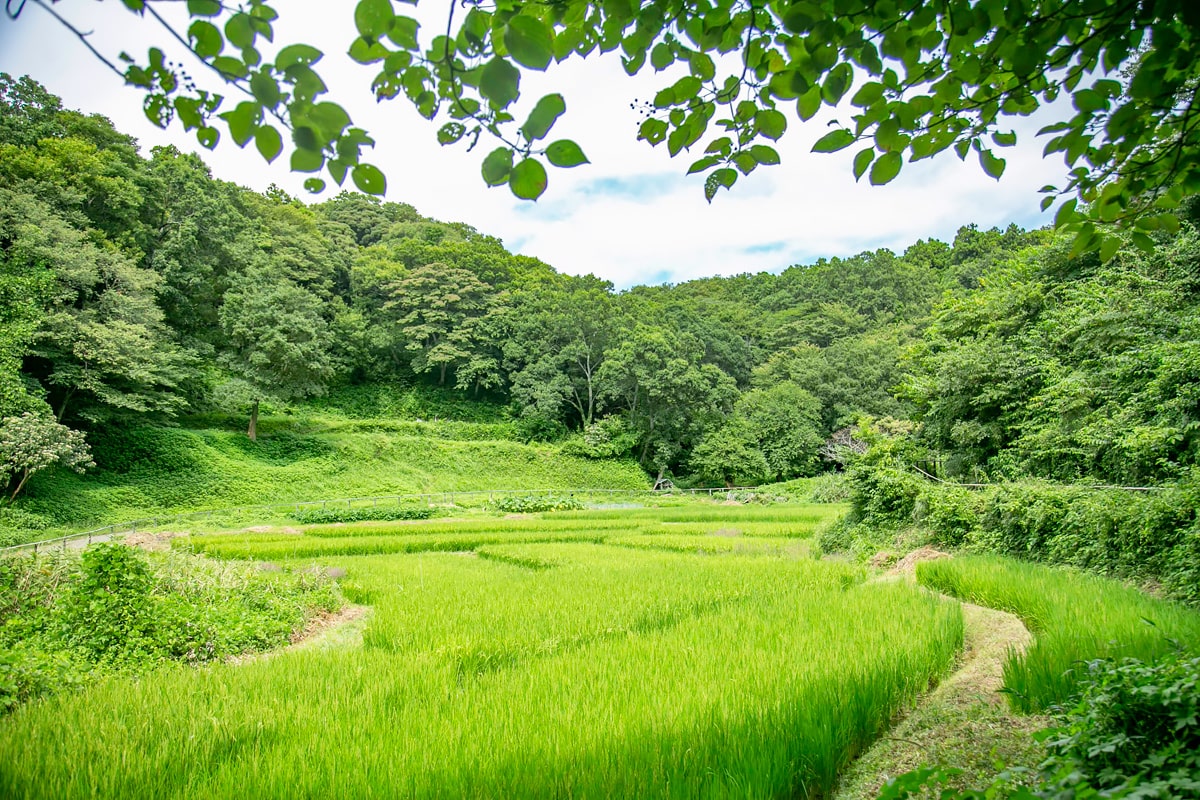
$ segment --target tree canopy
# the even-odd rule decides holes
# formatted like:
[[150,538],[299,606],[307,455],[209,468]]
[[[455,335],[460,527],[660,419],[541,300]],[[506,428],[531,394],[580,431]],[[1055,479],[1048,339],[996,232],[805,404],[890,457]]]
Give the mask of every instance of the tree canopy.
[[[440,123],[436,136],[442,144],[492,142],[481,166],[487,185],[508,185],[519,198],[537,199],[547,188],[546,163],[565,169],[588,161],[579,144],[550,135],[567,102],[556,92],[540,98],[524,120],[513,114],[524,74],[570,60],[612,53],[632,76],[648,67],[662,75],[661,88],[646,105],[638,138],[690,158],[689,173],[704,172],[707,198],[758,168],[781,161],[773,145],[796,120],[810,121],[824,105],[836,108],[840,124],[815,143],[819,153],[857,147],[853,175],[879,185],[890,181],[910,162],[953,151],[961,158],[976,157],[984,172],[998,179],[1006,168],[1003,150],[1017,142],[1010,120],[1052,106],[1045,153],[1062,155],[1071,170],[1067,185],[1045,187],[1044,208],[1063,198],[1055,219],[1076,232],[1075,251],[1099,248],[1107,259],[1121,245],[1110,224],[1131,224],[1135,246],[1151,249],[1150,231],[1178,227],[1174,210],[1200,183],[1200,5],[1176,0],[571,0],[449,4],[445,24],[428,33],[389,0],[359,0],[352,11],[358,37],[346,43],[350,57],[374,71],[370,86],[379,100],[403,97],[424,117]],[[319,192],[328,177],[341,186],[348,176],[364,193],[384,194],[386,176],[360,156],[374,141],[329,94],[318,68],[324,53],[308,44],[273,42],[278,11],[264,0],[229,7],[215,0],[187,0],[187,30],[177,30],[157,9],[169,0],[121,0],[130,11],[156,19],[217,78],[219,91],[205,89],[155,47],[142,59],[121,52],[122,65],[97,52],[125,81],[144,90],[147,117],[163,127],[177,120],[206,147],[215,147],[223,129],[239,147],[252,143],[269,162],[287,152],[291,170],[312,174],[306,185]],[[89,46],[86,36],[46,3],[37,2]]]

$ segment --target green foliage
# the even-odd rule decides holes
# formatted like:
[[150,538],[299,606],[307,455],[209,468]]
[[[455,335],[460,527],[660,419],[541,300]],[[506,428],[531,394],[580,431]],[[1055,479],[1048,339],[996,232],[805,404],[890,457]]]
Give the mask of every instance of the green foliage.
[[214,563],[179,554],[147,555],[118,544],[103,544],[85,550],[0,559],[0,612],[6,623],[0,630],[0,709],[8,710],[28,700],[82,686],[110,673],[141,674],[165,662],[200,664],[279,646],[315,612],[335,610],[343,602],[332,582],[317,573],[266,573],[251,566]]
[[6,418],[0,421],[0,475],[7,478],[11,491],[9,502],[16,498],[31,476],[51,466],[60,465],[80,473],[95,465],[83,434],[72,430],[48,417],[27,412],[20,416]]
[[531,513],[576,510],[584,507],[582,502],[572,496],[536,495],[510,495],[501,498],[492,503],[492,508],[496,511],[504,513]]
[[[1077,698],[1058,711],[1055,724],[1039,735],[1048,755],[1035,771],[1020,767],[1010,768],[985,790],[943,791],[938,795],[946,800],[973,798],[1072,797],[1120,798],[1147,797],[1178,799],[1193,797],[1200,780],[1200,708],[1200,660],[1168,656],[1152,664],[1133,658],[1090,661]],[[954,770],[925,768],[892,778],[879,794],[880,800],[910,797],[953,776]]]
[[921,345],[910,354],[903,393],[915,402],[924,442],[949,455],[950,474],[1013,477],[1025,474],[1065,481],[1084,479],[1128,485],[1148,485],[1174,479],[1195,462],[1198,450],[1191,419],[1195,373],[1196,266],[1199,253],[1195,231],[1189,227],[1147,255],[1125,247],[1109,264],[1071,257],[1063,238],[1016,252],[992,268],[985,286],[948,297],[938,307]]
[[409,506],[387,506],[381,507],[374,506],[354,508],[333,508],[307,509],[292,513],[292,518],[303,524],[319,524],[372,521],[419,520],[428,519],[434,516],[435,509],[427,507]]
[[[353,13],[358,33],[348,52],[359,63],[380,65],[370,87],[380,101],[404,95],[424,118],[440,121],[439,142],[476,144],[485,131],[503,142],[483,162],[488,185],[508,184],[516,196],[534,200],[545,190],[546,176],[538,155],[566,168],[587,161],[578,145],[566,139],[540,146],[567,105],[557,93],[542,97],[522,124],[513,112],[524,71],[545,71],[553,63],[618,51],[626,72],[634,76],[647,65],[669,74],[647,107],[637,138],[666,146],[671,157],[702,144],[704,154],[688,172],[706,172],[706,198],[762,165],[779,164],[779,153],[770,145],[788,129],[782,107],[793,103],[804,122],[849,97],[849,119],[816,141],[813,150],[832,153],[860,143],[853,174],[883,185],[897,177],[905,160],[916,161],[953,150],[964,161],[973,151],[984,173],[999,180],[1007,162],[996,152],[1017,143],[1007,119],[1026,116],[1067,96],[1072,101],[1042,133],[1052,134],[1046,151],[1061,154],[1074,170],[1066,187],[1046,187],[1045,208],[1066,195],[1055,219],[1076,233],[1075,251],[1098,249],[1107,259],[1115,249],[1099,226],[1136,220],[1138,245],[1150,246],[1148,232],[1178,229],[1174,211],[1200,181],[1191,113],[1196,95],[1196,14],[1173,7],[1090,7],[1063,17],[1055,0],[1015,6],[1000,2],[851,8],[831,0],[778,8],[739,3],[677,13],[665,3],[613,4],[576,0],[553,15],[537,4],[515,0],[453,17],[422,44],[417,20],[399,14],[384,0],[361,0]],[[251,98],[221,112],[222,96],[199,88],[156,47],[141,62],[126,55],[125,81],[146,91],[145,113],[156,125],[167,126],[176,116],[208,148],[216,145],[218,119],[240,147],[253,138],[267,161],[279,155],[281,138],[274,123],[291,129],[293,171],[326,172],[341,186],[348,172],[363,191],[382,193],[385,180],[376,168],[360,162],[361,147],[375,144],[338,103],[317,99],[328,90],[314,67],[324,54],[307,44],[289,44],[264,63],[256,44],[274,37],[275,10],[257,0],[243,10],[192,2],[187,36],[194,56]],[[719,64],[714,55],[738,52],[736,70]],[[128,1],[127,7],[142,15],[146,3]],[[311,190],[324,188],[324,179],[312,178]]]

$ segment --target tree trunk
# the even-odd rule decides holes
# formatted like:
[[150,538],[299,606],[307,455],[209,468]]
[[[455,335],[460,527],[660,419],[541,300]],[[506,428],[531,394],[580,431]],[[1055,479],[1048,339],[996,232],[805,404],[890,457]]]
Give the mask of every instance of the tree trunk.
[[251,416],[247,432],[248,438],[252,441],[256,441],[257,435],[257,425],[259,410],[259,399],[253,400]]
[[8,500],[8,505],[12,505],[15,501],[16,497],[23,488],[31,474],[30,469],[24,469],[20,479]]

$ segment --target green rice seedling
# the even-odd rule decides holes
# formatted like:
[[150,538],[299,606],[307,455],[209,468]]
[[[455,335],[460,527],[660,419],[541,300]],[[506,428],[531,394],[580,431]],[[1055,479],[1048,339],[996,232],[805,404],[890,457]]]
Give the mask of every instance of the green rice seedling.
[[641,521],[607,520],[546,519],[528,518],[512,519],[488,517],[484,518],[395,522],[368,524],[356,524],[352,523],[310,526],[303,529],[306,536],[337,538],[356,536],[421,535],[516,532],[526,534],[534,534],[543,532],[623,530],[644,525]]
[[604,540],[607,545],[637,549],[652,549],[712,555],[719,554],[770,555],[796,557],[810,557],[811,549],[806,541],[761,537],[706,535],[680,535],[670,534],[620,536],[609,537]]
[[260,539],[254,536],[222,536],[192,537],[187,546],[194,551],[221,558],[275,561],[282,559],[299,559],[338,555],[368,555],[433,551],[469,551],[483,545],[511,542],[560,541],[603,541],[603,533],[588,531],[557,531],[542,533],[447,533],[428,535],[394,536],[357,536],[334,538],[295,536]]
[[[892,714],[950,665],[963,633],[959,606],[906,586],[862,583],[862,571],[846,566],[763,558],[721,560],[580,544],[504,545],[511,555],[538,552],[559,565],[541,570],[445,553],[338,559],[377,606],[360,650],[298,651],[239,667],[219,666],[199,672],[166,670],[137,681],[111,681],[22,710],[0,725],[0,795],[11,797],[243,798],[338,797],[815,797],[831,790],[838,770],[884,728]],[[491,661],[463,661],[472,652]]]
[[981,556],[920,563],[916,574],[921,584],[972,602],[1008,611],[1020,617],[1036,636],[1036,643],[1023,654],[1013,654],[1004,665],[1005,685],[1016,708],[1035,712],[1069,699],[1089,659],[1131,657],[1149,661],[1179,645],[1193,652],[1200,650],[1200,613],[1176,604],[1151,598],[1134,588],[1076,570],[1056,568],[992,556]]
[[615,509],[555,512],[554,518],[585,520],[616,519],[671,522],[725,523],[742,522],[770,522],[803,525],[815,525],[827,519],[840,516],[848,507],[841,505],[801,504],[783,504],[759,506],[728,506],[711,502],[693,501],[686,504],[668,508]]

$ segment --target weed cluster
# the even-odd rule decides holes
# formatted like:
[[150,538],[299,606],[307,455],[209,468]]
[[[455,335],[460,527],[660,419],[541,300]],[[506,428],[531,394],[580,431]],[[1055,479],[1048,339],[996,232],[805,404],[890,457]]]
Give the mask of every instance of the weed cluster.
[[495,511],[503,513],[529,513],[562,511],[583,509],[583,503],[573,496],[531,495],[511,495],[499,499],[492,503],[492,507]]
[[[1046,748],[1046,757],[1036,770],[1018,766],[1006,770],[986,790],[942,790],[939,795],[943,800],[972,800],[983,797],[999,800],[1036,797],[1151,798],[1182,800],[1195,797],[1200,785],[1200,659],[1169,656],[1151,664],[1134,658],[1088,662],[1080,692],[1070,704],[1057,708],[1057,722],[1039,736]],[[926,792],[955,776],[959,770],[927,767],[894,778],[880,794],[880,800],[895,800]]]
[[395,505],[397,506],[385,506],[307,509],[291,513],[292,518],[303,524],[322,524],[370,521],[424,520],[433,517],[438,510],[427,506]]
[[104,544],[83,550],[0,560],[0,698],[0,708],[8,708],[35,697],[92,680],[109,673],[143,672],[166,662],[198,664],[279,646],[315,612],[334,610],[343,602],[335,585],[321,574],[264,572],[252,566],[205,561],[177,553],[145,555],[125,546]]

